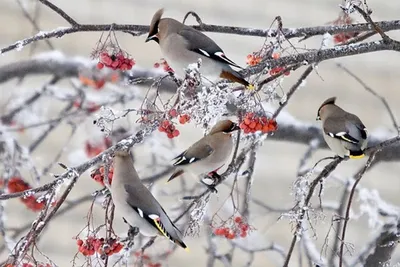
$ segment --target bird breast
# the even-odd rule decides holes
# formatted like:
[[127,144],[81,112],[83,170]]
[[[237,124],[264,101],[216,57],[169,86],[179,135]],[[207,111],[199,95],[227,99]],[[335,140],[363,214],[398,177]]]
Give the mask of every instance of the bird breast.
[[222,138],[217,138],[210,140],[208,144],[214,149],[214,152],[209,156],[204,159],[198,161],[190,164],[190,170],[193,174],[197,175],[206,174],[219,168],[223,166],[228,161],[233,149],[233,144],[232,139],[230,134],[220,133],[216,134],[222,136]]

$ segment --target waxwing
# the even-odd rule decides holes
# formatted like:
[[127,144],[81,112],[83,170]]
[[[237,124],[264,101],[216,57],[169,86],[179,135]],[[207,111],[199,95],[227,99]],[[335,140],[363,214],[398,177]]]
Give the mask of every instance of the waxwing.
[[202,75],[211,80],[215,80],[220,78],[224,78],[241,84],[249,88],[254,88],[242,76],[240,73],[232,69],[231,66],[242,69],[242,68],[226,57],[222,49],[211,39],[203,33],[176,20],[171,18],[161,18],[163,13],[163,9],[159,9],[154,15],[151,22],[148,36],[146,42],[153,40],[159,44],[162,53],[167,62],[170,66],[180,78],[185,78],[185,74],[184,70],[189,64],[196,63],[199,58],[203,61],[200,70]]
[[364,157],[364,150],[367,145],[367,129],[361,121],[356,115],[347,112],[335,104],[336,97],[332,97],[323,102],[318,110],[317,119],[322,121],[323,135],[326,142],[332,151],[341,157],[360,158]]
[[182,235],[178,228],[173,223],[159,203],[141,181],[134,167],[132,158],[129,152],[125,151],[115,151],[113,180],[111,184],[111,191],[112,199],[116,209],[116,213],[122,215],[126,222],[133,227],[137,227],[142,234],[146,236],[156,236],[158,235],[167,237],[169,240],[187,250],[187,247],[182,240]]
[[192,145],[186,150],[173,159],[176,161],[172,164],[177,167],[171,176],[168,181],[170,181],[187,171],[197,176],[210,174],[217,175],[216,171],[222,167],[227,161],[233,149],[232,132],[240,129],[238,125],[230,120],[221,120],[211,129],[209,133]]

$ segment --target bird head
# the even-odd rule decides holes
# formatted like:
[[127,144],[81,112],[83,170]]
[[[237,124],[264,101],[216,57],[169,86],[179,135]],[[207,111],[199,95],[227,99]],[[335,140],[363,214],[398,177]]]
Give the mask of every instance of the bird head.
[[336,97],[333,97],[329,98],[322,103],[318,110],[316,120],[321,120],[321,116],[324,112],[325,109],[323,108],[327,105],[334,105],[336,100]]
[[147,42],[153,40],[158,43],[159,43],[159,25],[164,9],[159,9],[153,16],[150,26],[148,37],[147,37],[145,42]]
[[240,129],[239,125],[238,124],[233,122],[230,120],[222,120],[216,123],[216,124],[211,130],[209,134],[212,134],[220,132],[229,133]]

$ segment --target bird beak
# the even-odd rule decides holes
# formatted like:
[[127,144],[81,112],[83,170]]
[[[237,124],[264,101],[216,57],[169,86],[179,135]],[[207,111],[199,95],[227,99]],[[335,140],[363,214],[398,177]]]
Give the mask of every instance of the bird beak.
[[232,131],[240,130],[240,128],[238,124],[236,123],[235,122],[232,128]]

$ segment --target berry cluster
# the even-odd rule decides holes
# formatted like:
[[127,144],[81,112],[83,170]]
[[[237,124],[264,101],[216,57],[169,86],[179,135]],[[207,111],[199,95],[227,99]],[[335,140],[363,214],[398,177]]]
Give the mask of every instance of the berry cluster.
[[[285,70],[285,68],[283,67],[278,67],[280,66],[272,68],[269,72],[271,74],[269,75],[274,75],[279,74]],[[281,55],[280,54],[279,52],[276,52],[272,53],[271,57],[274,59],[279,59]],[[286,76],[290,75],[290,71],[285,71],[283,74]]]
[[146,267],[160,267],[162,266],[161,263],[153,263],[151,260],[150,256],[146,254],[142,254],[142,252],[141,251],[137,251],[133,254],[138,258],[141,258]]
[[161,62],[157,62],[154,64],[154,68],[159,68],[161,65],[163,69],[165,72],[171,72],[173,73],[174,71],[168,64],[164,58],[163,58],[159,61]]
[[135,65],[135,61],[134,60],[124,56],[125,55],[121,52],[114,54],[109,55],[107,52],[101,52],[99,57],[99,61],[97,64],[97,68],[101,70],[104,66],[110,68],[114,70],[118,69],[123,71],[126,70],[130,70]]
[[259,64],[261,62],[262,58],[262,57],[257,55],[253,53],[254,54],[251,54],[247,55],[247,58],[246,62],[249,66],[253,66]]
[[268,117],[262,116],[258,116],[252,112],[248,112],[245,116],[244,120],[240,123],[240,127],[244,132],[245,134],[249,133],[253,133],[257,131],[260,131],[264,133],[272,132],[276,130],[277,128],[277,124],[275,120],[267,118]]
[[179,136],[180,133],[179,130],[176,129],[175,125],[173,125],[171,121],[167,120],[163,120],[158,128],[158,129],[160,132],[164,132],[168,135],[166,136],[171,139],[175,137]]
[[[333,39],[335,44],[340,44],[345,42],[352,38],[353,38],[359,35],[361,33],[359,32],[346,32],[342,33],[338,33],[333,35]],[[354,23],[354,21],[349,15],[345,13],[341,13],[339,17],[335,20],[331,22],[330,23],[330,24],[337,25],[346,25]]]
[[109,256],[113,254],[119,253],[123,247],[122,243],[117,242],[117,240],[113,238],[106,240],[103,238],[88,237],[85,241],[81,240],[82,239],[77,239],[77,243],[79,252],[83,254],[85,256],[91,256],[95,254],[96,252],[103,256],[104,255]]
[[179,122],[180,124],[184,124],[190,121],[190,116],[187,114],[182,114],[184,115],[180,115],[179,118]]
[[89,113],[91,113],[95,112],[100,109],[100,106],[97,104],[91,101],[89,101],[85,102],[85,105],[82,104],[80,99],[78,99],[73,102],[73,106],[77,108],[80,108],[85,110]]
[[[283,67],[275,67],[273,68],[269,71],[270,75],[274,75],[279,74],[286,69]],[[290,71],[285,71],[283,74],[286,76],[290,75]]]
[[[101,167],[92,171],[90,175],[92,179],[99,183],[103,186],[105,185],[104,182],[104,176],[105,170],[103,166],[101,166]],[[113,168],[114,167],[110,166],[108,174],[108,181],[110,185],[112,183],[113,173]]]
[[350,39],[355,37],[359,34],[357,33],[348,32],[346,33],[338,33],[334,35],[333,34],[333,39],[335,44],[339,44],[344,43]]
[[94,89],[99,90],[105,85],[106,81],[104,78],[96,79],[93,78],[93,79],[90,78],[80,74],[79,77],[80,82],[84,85],[87,86],[93,87]]
[[112,142],[110,138],[108,137],[104,137],[101,141],[101,142],[94,144],[89,141],[86,141],[85,146],[85,152],[88,157],[91,158],[96,156],[102,152],[106,149],[112,146]]
[[243,221],[242,217],[238,216],[236,217],[235,217],[233,221],[233,225],[230,227],[219,227],[214,229],[214,234],[218,236],[223,236],[228,239],[234,239],[238,237],[245,238],[247,235],[250,228],[249,224],[248,224],[244,222]]
[[[31,189],[32,187],[27,183],[19,177],[13,177],[9,179],[8,184],[8,191],[11,193],[15,193],[20,192]],[[36,212],[41,210],[47,205],[43,202],[37,202],[37,198],[35,196],[31,195],[26,197],[21,197],[20,199],[26,206],[29,209]],[[55,202],[51,204],[55,206]]]

